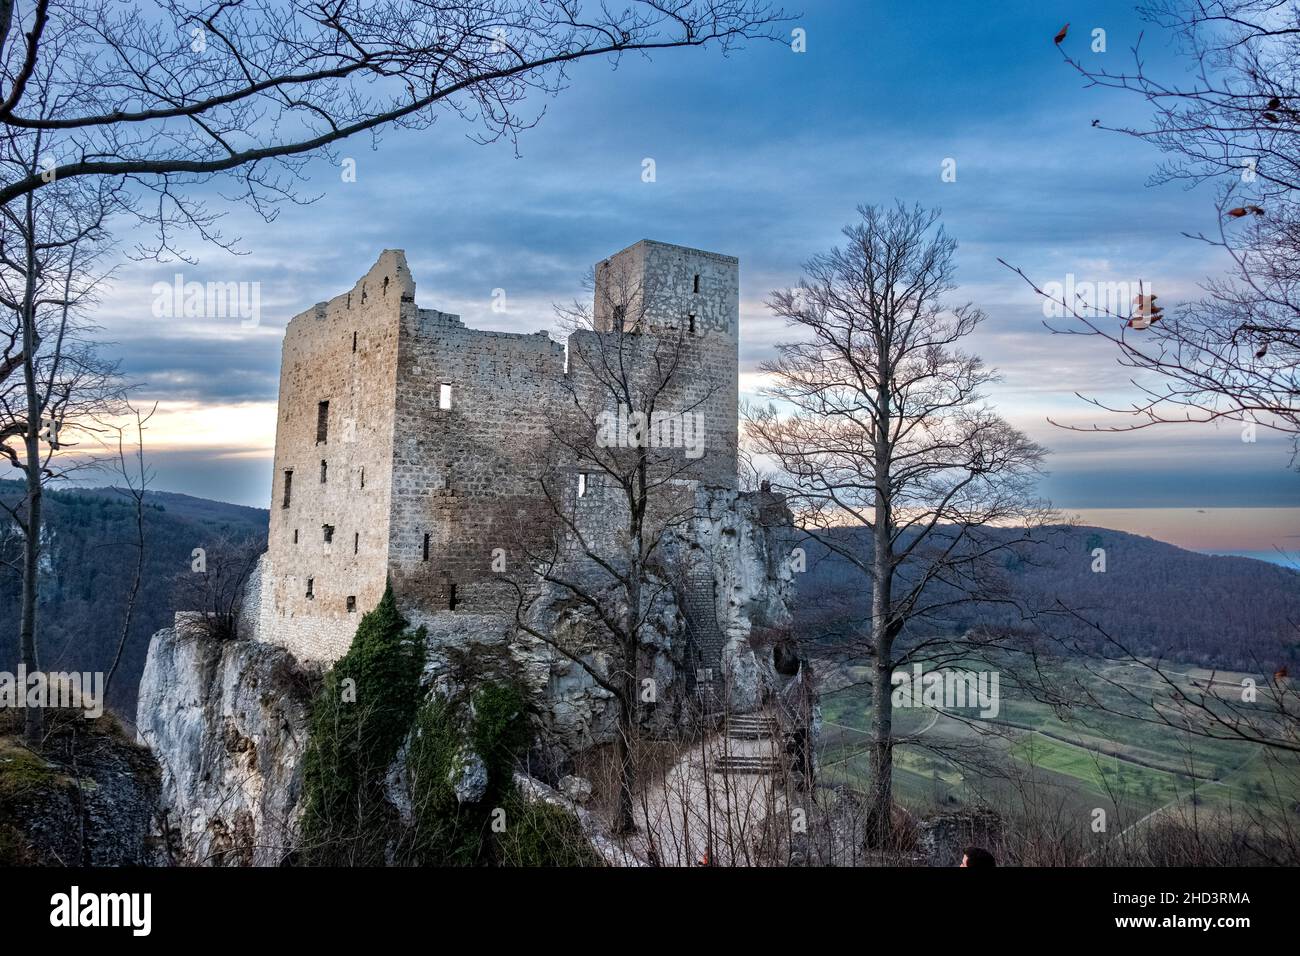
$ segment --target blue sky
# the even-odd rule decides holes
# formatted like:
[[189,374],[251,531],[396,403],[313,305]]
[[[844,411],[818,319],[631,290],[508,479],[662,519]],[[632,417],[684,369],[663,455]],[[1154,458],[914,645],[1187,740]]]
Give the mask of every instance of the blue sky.
[[[465,123],[446,116],[430,131],[385,133],[374,152],[368,140],[343,145],[340,155],[357,160],[357,182],[342,183],[338,168],[321,160],[303,190],[311,205],[287,207],[270,225],[234,206],[223,229],[241,238],[242,257],[195,244],[198,264],[129,264],[121,269],[99,317],[143,399],[163,401],[152,455],[161,488],[262,506],[268,500],[280,337],[290,316],[349,287],[385,247],[406,249],[422,305],[460,313],[471,326],[528,331],[552,327],[552,304],[581,294],[581,276],[595,260],[645,237],[737,255],[742,269],[742,372],[754,369],[786,331],[761,305],[771,288],[796,282],[800,261],[833,244],[858,203],[918,202],[942,207],[947,228],[959,241],[959,293],[990,314],[971,346],[1004,374],[991,396],[1005,415],[1054,450],[1044,491],[1065,509],[1249,508],[1300,505],[1287,439],[1261,430],[1254,445],[1242,443],[1237,427],[1084,436],[1054,428],[1044,420],[1092,421],[1073,391],[1106,397],[1123,394],[1126,378],[1102,344],[1049,334],[1032,291],[995,261],[1001,255],[1041,281],[1147,279],[1169,305],[1196,294],[1197,281],[1221,267],[1212,249],[1179,236],[1214,226],[1211,191],[1146,185],[1160,156],[1143,143],[1090,127],[1094,117],[1113,125],[1142,116],[1138,100],[1084,87],[1050,42],[1064,21],[1072,22],[1066,46],[1088,61],[1121,70],[1142,27],[1129,3],[805,3],[791,25],[807,30],[807,53],[762,42],[726,58],[707,50],[578,65],[560,97],[534,103],[547,112],[517,145],[472,143]],[[244,330],[235,319],[154,319],[149,288],[180,271],[186,280],[261,283],[262,325]],[[1181,70],[1166,37],[1150,33],[1143,46],[1149,68]],[[1245,533],[1237,540],[1205,546],[1226,550],[1266,550],[1269,542]],[[1106,53],[1089,53],[1093,28],[1106,30]],[[655,159],[656,182],[641,182],[642,160]],[[496,288],[506,290],[507,312],[490,311]],[[956,160],[956,182],[940,180],[946,158]],[[1298,531],[1295,511],[1282,511],[1279,524]]]

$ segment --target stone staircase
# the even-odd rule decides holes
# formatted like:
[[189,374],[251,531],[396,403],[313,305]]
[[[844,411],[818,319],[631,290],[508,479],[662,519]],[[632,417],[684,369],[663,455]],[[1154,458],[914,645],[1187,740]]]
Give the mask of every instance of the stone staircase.
[[726,728],[727,736],[733,740],[753,740],[774,739],[777,732],[777,721],[774,716],[767,714],[751,714],[747,715],[729,715],[726,720]]
[[786,769],[776,717],[770,714],[728,714],[723,696],[722,656],[726,637],[717,623],[717,597],[712,569],[702,563],[694,563],[688,570],[681,599],[695,661],[694,688],[702,713],[719,721],[723,735],[709,761],[709,769],[714,773],[733,775],[758,775],[783,773]]
[[715,673],[720,670],[725,639],[717,622],[715,584],[712,572],[708,567],[693,565],[689,571],[686,579],[685,608],[686,618],[701,659],[701,667],[714,669]]
[[725,732],[726,742],[723,748],[713,756],[710,769],[714,772],[731,775],[758,774],[775,774],[783,772],[786,768],[780,749],[780,740],[776,718],[769,714],[732,714],[725,717]]

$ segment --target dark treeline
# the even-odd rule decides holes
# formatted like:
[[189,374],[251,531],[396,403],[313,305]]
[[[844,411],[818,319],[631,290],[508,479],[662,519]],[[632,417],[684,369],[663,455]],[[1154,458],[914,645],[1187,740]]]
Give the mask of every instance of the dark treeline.
[[[119,640],[135,565],[135,511],[128,497],[112,488],[48,490],[45,496],[47,526],[43,535],[39,615],[40,661],[44,670],[108,671]],[[193,549],[219,547],[223,541],[246,541],[265,547],[267,511],[164,492],[149,492],[146,497],[145,521],[146,551],[141,586],[122,663],[110,689],[108,706],[120,715],[133,720],[137,690],[151,634],[173,621],[177,576],[190,572]],[[20,540],[13,528],[0,529],[0,603],[6,624],[16,624],[20,590]],[[16,626],[6,626],[0,634],[0,667],[14,670],[18,657]],[[20,482],[2,481],[0,495],[10,502],[21,499]]]
[[[1202,555],[1142,536],[1096,527],[1061,527],[1039,533],[1044,543],[1026,552],[1026,560],[1008,560],[1001,570],[1015,605],[966,605],[948,610],[941,618],[915,623],[913,629],[930,634],[962,634],[975,627],[1025,627],[1062,639],[1093,655],[1116,656],[1102,635],[1061,608],[1065,607],[1102,628],[1136,654],[1197,665],[1254,672],[1300,661],[1300,572],[1251,558]],[[798,625],[801,633],[812,637],[865,619],[869,596],[862,575],[815,541],[807,541],[807,572],[799,576]],[[1092,571],[1096,548],[1105,550],[1106,571]],[[984,534],[1016,535],[1010,530],[985,529]],[[862,534],[858,529],[845,529],[842,534]]]

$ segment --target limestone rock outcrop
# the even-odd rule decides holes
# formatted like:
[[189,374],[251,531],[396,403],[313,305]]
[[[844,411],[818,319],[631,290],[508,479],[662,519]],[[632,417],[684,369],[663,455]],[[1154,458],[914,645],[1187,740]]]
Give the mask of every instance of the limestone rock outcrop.
[[182,626],[159,631],[152,639],[140,687],[137,720],[139,737],[156,756],[162,771],[159,825],[177,863],[196,865],[277,865],[289,851],[298,814],[302,781],[301,757],[307,740],[310,705],[317,671],[304,668],[284,649],[245,638],[217,641],[202,630]]

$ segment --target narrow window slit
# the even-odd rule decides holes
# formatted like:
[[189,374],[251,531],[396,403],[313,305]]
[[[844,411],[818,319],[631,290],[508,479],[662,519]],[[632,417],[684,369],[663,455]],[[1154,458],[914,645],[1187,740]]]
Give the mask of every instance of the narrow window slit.
[[318,402],[318,410],[316,440],[318,444],[327,442],[328,438],[328,426],[329,400]]

